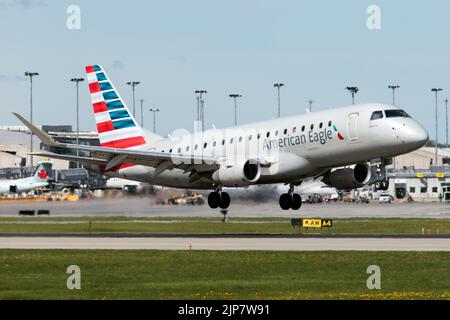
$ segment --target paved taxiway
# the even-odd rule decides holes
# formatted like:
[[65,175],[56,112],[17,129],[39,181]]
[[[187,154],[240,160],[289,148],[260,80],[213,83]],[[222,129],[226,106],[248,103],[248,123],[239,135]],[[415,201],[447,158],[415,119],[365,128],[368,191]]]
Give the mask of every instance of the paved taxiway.
[[[251,201],[238,200],[233,202],[228,211],[229,217],[308,217],[306,216],[337,218],[362,217],[376,217],[431,218],[450,218],[450,205],[442,203],[404,203],[380,204],[376,201],[366,204],[336,203],[310,204],[304,204],[299,211],[284,211],[280,209],[276,200],[262,203],[258,203]],[[76,202],[4,202],[0,204],[0,216],[17,216],[19,210],[28,209],[49,209],[52,216],[144,216],[148,217],[155,216],[171,216],[186,217],[190,216],[209,217],[215,217],[220,216],[220,211],[210,209],[207,205],[199,206],[184,205],[178,206],[167,206],[155,205],[154,197],[130,197],[96,200],[84,200]]]
[[450,239],[446,238],[325,238],[273,238],[269,237],[251,238],[238,238],[224,237],[210,238],[188,237],[150,237],[146,238],[138,237],[119,238],[111,237],[41,237],[0,237],[0,249],[103,249],[126,250],[146,249],[165,250],[254,250],[277,251],[347,251],[351,250],[364,251],[450,251]]

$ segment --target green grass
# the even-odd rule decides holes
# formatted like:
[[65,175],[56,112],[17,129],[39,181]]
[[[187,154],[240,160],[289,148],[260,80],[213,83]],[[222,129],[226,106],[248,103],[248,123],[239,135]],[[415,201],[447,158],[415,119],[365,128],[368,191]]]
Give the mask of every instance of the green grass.
[[[94,251],[68,250],[0,250],[0,299],[311,299],[450,299],[450,278],[448,272],[450,253],[445,252],[264,252],[244,251],[240,252],[194,251],[119,251],[98,250]],[[74,264],[81,268],[81,290],[67,290],[66,285],[66,267]],[[367,290],[367,266],[376,264],[381,268],[381,290]]]
[[[119,217],[16,217],[12,218],[0,218],[0,233],[19,233],[23,232],[32,233],[44,232],[49,233],[103,233],[107,232],[120,233],[230,233],[263,233],[268,234],[272,233],[287,234],[297,233],[300,231],[291,227],[289,219],[277,218],[230,218],[227,223],[222,223],[220,218],[212,218],[192,217],[188,218],[172,217],[145,218]],[[354,218],[350,219],[334,219],[332,229],[301,229],[300,232],[305,233],[373,234],[421,234],[423,230],[427,233],[436,234],[450,234],[450,219],[410,219],[388,218]]]

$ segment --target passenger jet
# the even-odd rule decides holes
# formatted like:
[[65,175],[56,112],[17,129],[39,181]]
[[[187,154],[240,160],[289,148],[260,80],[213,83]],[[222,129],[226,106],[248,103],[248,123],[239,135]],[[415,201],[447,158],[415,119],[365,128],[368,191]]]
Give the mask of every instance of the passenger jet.
[[[71,151],[82,150],[89,156],[79,156],[44,152],[32,153],[36,155],[79,162],[89,170],[109,176],[140,181],[167,187],[212,190],[208,197],[208,203],[211,208],[229,208],[231,196],[222,187],[243,187],[251,185],[282,183],[286,185],[286,192],[279,197],[279,205],[284,210],[298,210],[302,203],[300,195],[293,191],[304,179],[320,177],[327,185],[340,189],[351,189],[360,187],[368,183],[371,177],[370,163],[376,163],[381,170],[396,156],[410,152],[423,146],[428,140],[428,133],[420,124],[399,107],[381,103],[360,104],[222,129],[214,129],[163,138],[140,127],[102,67],[98,65],[86,66],[87,78],[100,142],[100,146],[90,146],[60,143],[21,116],[15,114],[46,146],[67,149]],[[387,190],[388,183],[382,175],[375,178],[379,187]]]
[[52,162],[44,161],[40,162],[33,176],[26,178],[11,180],[4,180],[0,181],[0,194],[29,192],[30,191],[39,188],[47,187],[49,183],[48,182],[48,176],[51,170]]

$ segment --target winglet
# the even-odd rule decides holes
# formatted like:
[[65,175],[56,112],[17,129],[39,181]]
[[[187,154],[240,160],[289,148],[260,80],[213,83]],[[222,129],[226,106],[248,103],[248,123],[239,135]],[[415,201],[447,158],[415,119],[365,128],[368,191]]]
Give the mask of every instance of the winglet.
[[31,132],[39,138],[44,144],[48,146],[61,147],[65,145],[55,140],[49,135],[27,120],[19,114],[17,113],[13,113],[23,124],[29,128]]

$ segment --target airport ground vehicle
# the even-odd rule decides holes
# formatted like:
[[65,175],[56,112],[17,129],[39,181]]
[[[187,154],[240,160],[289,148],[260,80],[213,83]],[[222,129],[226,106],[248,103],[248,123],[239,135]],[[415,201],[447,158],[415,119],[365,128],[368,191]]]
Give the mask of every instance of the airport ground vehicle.
[[168,204],[177,205],[181,204],[202,205],[206,202],[205,201],[202,195],[195,193],[188,193],[183,195],[175,197],[169,198],[167,201]]
[[381,193],[378,199],[379,204],[380,203],[391,203],[392,199],[390,195],[391,194],[385,193]]

